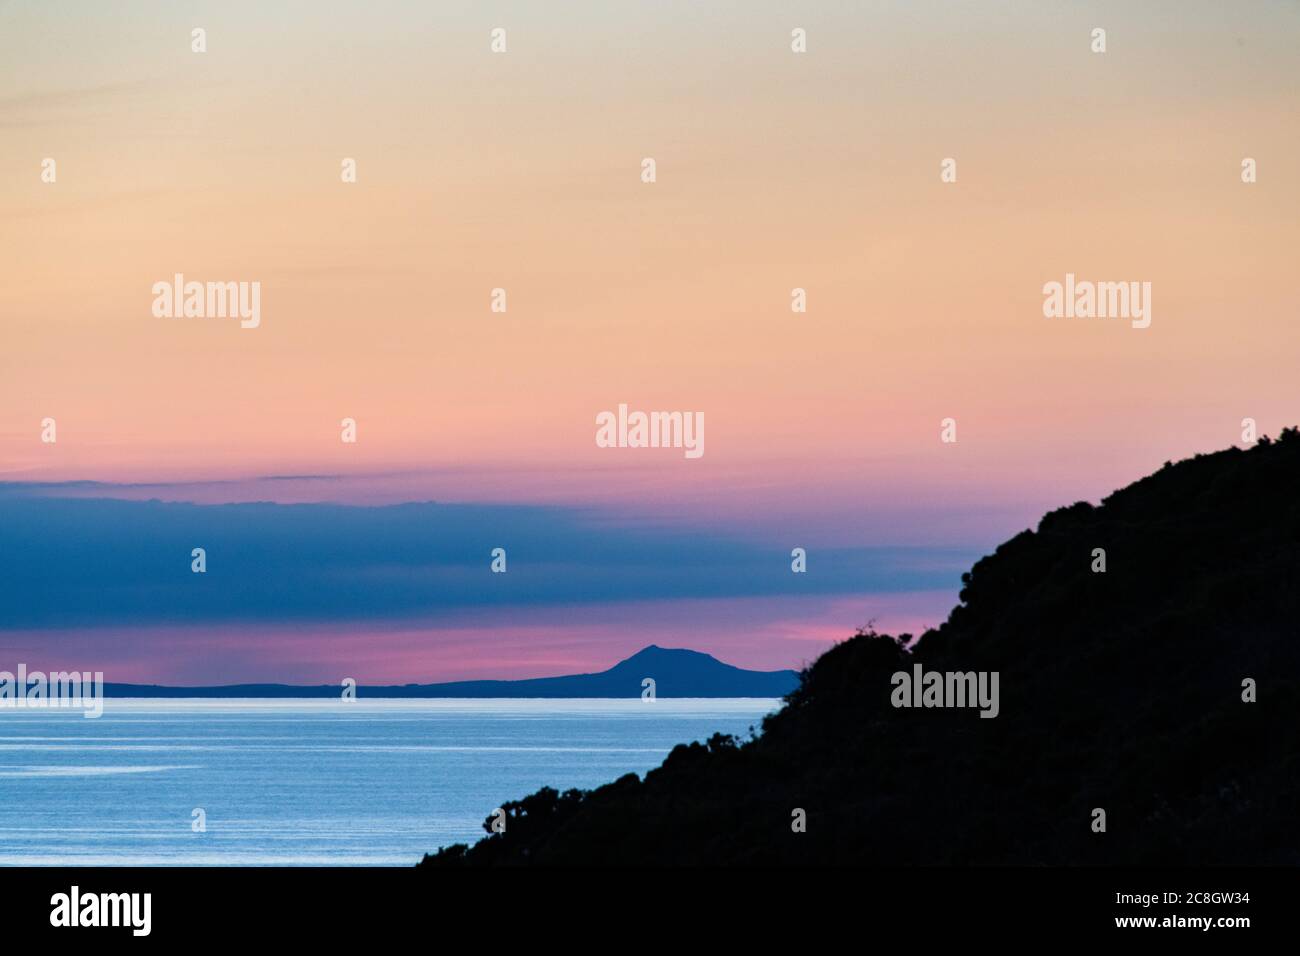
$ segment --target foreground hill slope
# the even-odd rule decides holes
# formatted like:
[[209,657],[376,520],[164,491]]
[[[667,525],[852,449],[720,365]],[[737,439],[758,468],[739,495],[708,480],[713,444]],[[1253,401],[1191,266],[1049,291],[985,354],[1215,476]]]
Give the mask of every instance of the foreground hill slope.
[[[421,865],[860,863],[883,864],[1300,863],[1300,434],[1293,428],[1248,450],[1232,449],[1179,462],[1112,494],[1096,507],[1083,502],[1055,511],[981,560],[964,576],[960,602],[943,625],[915,640],[862,632],[820,656],[758,738],[742,744],[727,737],[675,748],[660,768],[587,792],[545,790],[506,805],[507,832],[427,856]],[[920,663],[925,670],[999,672],[999,716],[983,720],[975,708],[894,708],[892,675]],[[806,833],[791,830],[795,809],[806,812]],[[1243,701],[1244,680],[1256,682],[1257,701]],[[1093,831],[1096,809],[1105,810],[1106,832]],[[1105,550],[1106,572],[1093,571],[1097,548]]]

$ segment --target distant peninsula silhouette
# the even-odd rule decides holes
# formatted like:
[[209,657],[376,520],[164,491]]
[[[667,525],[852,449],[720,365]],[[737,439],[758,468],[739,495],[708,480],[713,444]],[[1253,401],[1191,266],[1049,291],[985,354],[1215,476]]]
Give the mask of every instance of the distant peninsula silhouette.
[[[421,866],[495,865],[998,864],[1035,865],[1116,864],[1129,865],[1300,864],[1300,431],[1290,429],[1247,450],[1233,448],[1173,464],[1108,496],[1097,507],[1084,501],[1052,512],[975,564],[946,623],[914,640],[864,630],[825,653],[800,675],[800,684],[750,741],[723,736],[674,748],[660,767],[589,791],[548,789],[502,804],[505,827],[470,846],[454,844],[424,858]],[[926,671],[1000,675],[998,707],[900,706],[896,678]]]
[[[666,698],[782,698],[799,684],[795,670],[756,671],[737,668],[699,651],[649,646],[603,672],[518,680],[483,680],[440,683],[357,687],[357,698],[618,698],[639,699],[643,693],[643,680],[653,679],[655,696]],[[340,699],[341,685],[246,684],[205,687],[182,687],[105,683],[105,698],[307,698]]]

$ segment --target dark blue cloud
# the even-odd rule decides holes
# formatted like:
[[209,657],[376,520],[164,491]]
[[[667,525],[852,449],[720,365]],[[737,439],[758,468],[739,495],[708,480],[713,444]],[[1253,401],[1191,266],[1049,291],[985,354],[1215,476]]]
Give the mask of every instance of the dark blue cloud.
[[[955,588],[973,553],[928,549],[810,549],[808,574],[790,572],[790,546],[809,542],[758,542],[675,528],[628,527],[581,509],[533,506],[418,503],[371,507],[330,504],[204,504],[48,495],[52,487],[0,483],[0,629],[167,624],[425,619],[477,607],[532,606],[636,600],[888,592]],[[490,553],[497,546],[508,550],[508,574],[489,573]],[[207,550],[207,574],[192,574],[190,553],[197,546]]]

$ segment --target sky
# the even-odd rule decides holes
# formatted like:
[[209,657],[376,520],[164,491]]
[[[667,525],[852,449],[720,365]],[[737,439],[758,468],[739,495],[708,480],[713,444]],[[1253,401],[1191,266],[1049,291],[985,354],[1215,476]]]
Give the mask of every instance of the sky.
[[[1170,460],[1243,442],[1244,417],[1266,434],[1297,422],[1295,264],[1300,193],[1300,3],[945,3],[40,3],[0,2],[0,667],[103,669],[109,681],[400,681],[529,676],[602,669],[649,643],[694,647],[744,667],[798,667],[864,623],[913,633],[944,620],[970,563],[1056,506],[1099,498]],[[1043,285],[1066,277],[1151,283],[1151,323],[1043,316]],[[707,450],[597,447],[595,415],[619,406],[703,413]],[[153,286],[179,273],[195,281],[260,282],[261,322],[155,316]],[[489,569],[495,547],[507,549],[507,573]],[[794,547],[807,551],[807,573],[790,571]],[[193,547],[206,549],[207,571],[191,572]],[[342,419],[356,420],[357,441],[341,441]],[[806,30],[806,53],[791,50],[793,29]]]

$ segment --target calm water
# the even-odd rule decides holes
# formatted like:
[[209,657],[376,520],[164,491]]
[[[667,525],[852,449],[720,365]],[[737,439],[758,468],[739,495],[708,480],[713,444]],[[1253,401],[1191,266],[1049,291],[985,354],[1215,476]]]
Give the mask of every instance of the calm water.
[[[636,700],[204,701],[109,700],[100,719],[86,719],[76,711],[0,709],[0,864],[128,865],[411,864],[440,845],[477,840],[492,809],[546,785],[558,788],[597,786],[627,772],[643,773],[658,764],[676,743],[705,739],[716,731],[746,735],[779,700]],[[192,832],[194,808],[206,811],[206,833]]]

